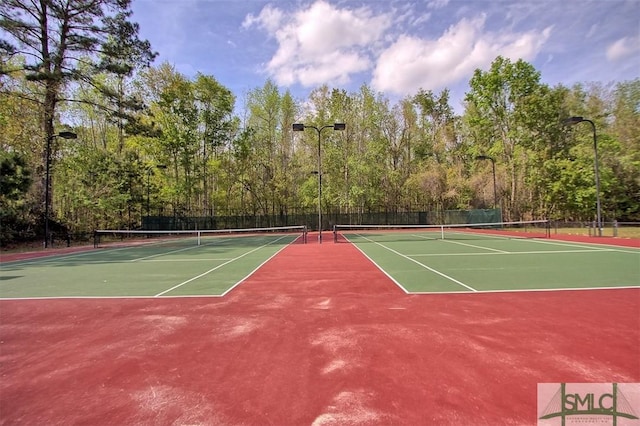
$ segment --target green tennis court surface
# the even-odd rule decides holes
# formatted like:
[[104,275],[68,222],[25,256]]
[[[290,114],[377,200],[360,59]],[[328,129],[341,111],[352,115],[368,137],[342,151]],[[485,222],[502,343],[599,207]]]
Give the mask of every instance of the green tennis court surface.
[[354,244],[405,291],[411,293],[466,292],[602,288],[623,287],[635,287],[640,285],[640,249],[562,242],[544,238],[515,238],[496,235],[470,234],[462,232],[449,234],[443,239],[438,232],[415,232],[404,230],[400,232],[391,231],[346,233],[339,238]]
[[[640,287],[640,249],[558,241],[546,238],[516,238],[497,235],[454,232],[445,235],[440,232],[399,231],[386,230],[378,232],[346,232],[338,237],[338,243],[352,243],[372,261],[372,268],[377,266],[407,293],[434,293]],[[80,253],[14,262],[3,262],[0,272],[0,298],[93,297],[142,297],[221,296],[228,292],[288,244],[302,243],[300,233],[254,235],[224,235],[170,238],[96,249]],[[330,252],[334,243],[327,240],[322,248]]]
[[0,298],[71,297],[150,297],[173,296],[222,295],[249,275],[253,271],[285,246],[301,239],[299,234],[266,234],[242,236],[217,236],[209,238],[172,238],[121,246],[114,248],[100,248],[80,253],[14,262],[3,263],[0,272]]

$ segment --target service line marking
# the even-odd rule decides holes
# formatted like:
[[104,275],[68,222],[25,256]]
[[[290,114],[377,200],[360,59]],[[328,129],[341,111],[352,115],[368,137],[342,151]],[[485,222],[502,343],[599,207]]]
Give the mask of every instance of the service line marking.
[[360,237],[365,239],[375,244],[380,246],[389,251],[412,262],[417,264],[422,267],[436,274],[457,284],[465,288],[474,292],[479,292],[476,289],[454,278],[424,264],[414,259],[395,250],[380,243],[375,241],[368,238],[363,235],[359,235]]
[[241,255],[231,259],[203,273],[189,279],[166,290],[162,292],[155,295],[154,297],[159,297],[178,288],[198,279],[205,276],[214,271],[220,268],[246,256],[250,254],[267,246],[277,242],[286,237],[284,235],[276,240],[270,242],[261,246],[251,250]]

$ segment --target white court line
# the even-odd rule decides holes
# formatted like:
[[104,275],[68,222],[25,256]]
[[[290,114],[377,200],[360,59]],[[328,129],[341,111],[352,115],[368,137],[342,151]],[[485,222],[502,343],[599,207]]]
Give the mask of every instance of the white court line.
[[279,250],[259,265],[253,270],[248,274],[232,286],[220,295],[219,297],[223,297],[232,290],[246,280],[264,265],[279,253],[287,247],[286,245]]
[[[69,259],[94,255],[107,254],[120,251],[136,249],[143,247],[150,247],[164,244],[168,241],[159,241],[147,244],[137,244],[125,247],[109,248],[90,248],[86,251],[75,253],[57,255],[53,254],[49,256],[35,258],[22,261],[18,261],[2,262],[1,266],[3,265],[8,267],[13,266],[19,266],[31,264],[46,263],[62,260],[63,261]],[[98,261],[95,263],[122,263],[122,260],[116,261]]]
[[[475,292],[459,291],[412,292],[407,290],[396,282],[396,283],[406,294],[415,295],[454,295],[471,294],[480,295],[486,293],[518,293],[557,292],[619,290],[635,289],[640,290],[640,286],[587,287],[556,288],[548,289],[516,289],[494,290],[479,290]],[[157,296],[43,296],[39,297],[16,297],[4,298],[0,297],[0,301],[4,301],[9,302],[14,301],[37,300],[77,299],[79,300],[110,299],[153,299]],[[185,295],[165,296],[164,298],[170,299],[191,298],[220,298],[227,294],[231,289],[220,295]],[[234,287],[243,282],[239,281]],[[405,309],[403,308],[388,308],[391,309]],[[381,268],[379,269],[388,276]]]
[[[161,245],[167,243],[167,241],[160,241],[147,244],[140,244],[123,247],[111,248],[95,248],[80,252],[60,255],[52,254],[48,256],[30,259],[4,262],[0,263],[0,268],[43,263],[48,263],[56,261],[71,259],[75,258],[101,254],[105,253],[107,254],[120,251],[136,249],[143,247],[149,247]],[[115,261],[97,261],[94,263],[122,263],[123,261],[119,260]],[[225,239],[217,240],[217,242],[230,240],[227,238]],[[209,246],[214,244],[205,244]],[[199,246],[195,245],[194,248]]]
[[385,275],[402,290],[405,294],[412,294],[394,278],[369,256],[356,244],[349,240],[348,236],[344,235],[344,238],[358,250]]
[[[492,251],[500,253],[509,253],[509,252],[501,250],[491,248],[464,243],[458,241],[454,241],[445,239],[440,239],[442,240],[437,240],[439,241],[448,242],[446,243],[456,244],[469,247],[474,248]],[[415,236],[420,238],[429,239],[430,239],[417,234],[413,236]]]
[[625,253],[635,254],[639,254],[640,251],[636,251],[626,250],[620,249],[619,246],[605,245],[598,244],[590,245],[585,245],[571,242],[563,243],[552,241],[537,239],[513,239],[520,241],[528,241],[542,244],[546,244],[562,246],[573,247],[579,247],[592,250],[590,251],[613,251]]
[[360,234],[355,234],[386,249],[392,252],[397,255],[417,264],[428,270],[449,280],[453,282],[474,292],[479,291],[469,286],[458,280],[432,268],[414,259],[388,247],[380,243],[370,239]]
[[233,259],[231,258],[190,258],[186,259],[158,259],[144,260],[140,262],[145,263],[150,263],[154,262],[159,263],[184,262],[191,262],[214,261],[225,261]]
[[186,251],[201,247],[203,246],[194,245],[196,246],[191,246],[184,248],[156,254],[130,260],[129,262],[133,262],[144,261],[158,257],[167,255]]
[[[100,253],[104,253],[104,250],[96,251],[98,249],[89,249],[89,250],[77,253],[61,254],[62,255],[53,254],[49,256],[43,257],[37,257],[32,259],[18,260],[13,261],[9,262],[1,262],[0,267],[6,267],[28,265],[36,264],[41,263],[45,263],[54,262],[58,260],[65,260],[74,258],[94,255]],[[131,249],[133,247],[117,247],[119,248],[107,249],[105,251],[111,252]]]
[[[230,258],[190,258],[188,259],[159,259],[141,260],[142,263],[159,263],[182,262],[191,262],[214,261],[223,261],[230,260]],[[126,261],[118,260],[92,260],[90,264],[121,264]],[[4,265],[7,266],[20,266],[18,265]],[[133,260],[129,260],[128,262],[133,262]]]
[[507,254],[511,253],[506,251],[485,247],[479,246],[461,242],[444,239],[445,240],[439,240],[441,241],[453,244],[458,244],[464,246],[486,250],[487,250],[503,254]]
[[224,239],[220,239],[213,243],[199,245],[195,245],[183,248],[161,253],[130,260],[130,262],[135,262],[150,259],[157,257],[176,253],[190,250],[207,246],[215,245],[215,244],[229,240],[229,238]]
[[[480,290],[473,294],[496,293],[526,293],[549,292],[585,291],[619,290],[636,289],[640,290],[640,286],[614,286],[610,287],[578,287],[556,288],[552,288],[514,289],[492,290]],[[469,294],[469,292],[453,291],[433,291],[431,292],[411,292],[408,294],[421,295],[436,295],[440,294],[444,295],[451,294]]]
[[553,254],[576,253],[589,253],[612,252],[617,250],[612,249],[594,250],[585,249],[583,250],[559,250],[537,251],[510,252],[494,253],[442,253],[420,254],[413,254],[407,255],[412,257],[451,256],[486,256],[509,255],[519,255],[523,254],[527,255],[532,254]]
[[162,292],[155,295],[154,297],[158,297],[169,292],[189,283],[209,274],[210,273],[224,266],[267,246],[277,242],[287,236],[283,236],[275,240],[261,246],[251,250],[245,253],[219,265],[203,273],[189,279],[166,290]]

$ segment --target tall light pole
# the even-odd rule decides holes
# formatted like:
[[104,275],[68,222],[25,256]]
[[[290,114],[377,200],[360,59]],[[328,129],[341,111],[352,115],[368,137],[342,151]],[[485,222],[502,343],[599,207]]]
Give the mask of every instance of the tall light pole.
[[580,116],[573,116],[564,120],[564,124],[573,125],[583,122],[587,122],[591,124],[593,136],[594,156],[595,185],[596,187],[596,215],[597,221],[596,225],[598,229],[598,236],[602,236],[601,206],[600,193],[599,166],[597,144],[596,127],[593,121],[584,118]]
[[493,178],[493,186],[494,204],[494,208],[497,208],[497,193],[496,180],[495,163],[495,159],[492,157],[485,155],[477,155],[479,156],[475,156],[476,160],[490,160],[492,164]]
[[45,165],[45,235],[44,246],[46,249],[49,245],[49,221],[50,199],[50,174],[51,152],[51,146],[52,140],[56,137],[60,137],[66,139],[77,139],[77,133],[67,131],[63,131],[47,137]]
[[332,125],[325,125],[319,128],[315,126],[304,125],[303,123],[294,123],[292,126],[293,131],[304,131],[307,127],[316,130],[318,137],[318,171],[317,169],[318,177],[318,228],[319,232],[318,241],[320,245],[322,242],[322,210],[321,206],[322,188],[321,153],[321,131],[328,128],[333,128],[333,130],[342,131],[346,128],[346,123],[335,123]]

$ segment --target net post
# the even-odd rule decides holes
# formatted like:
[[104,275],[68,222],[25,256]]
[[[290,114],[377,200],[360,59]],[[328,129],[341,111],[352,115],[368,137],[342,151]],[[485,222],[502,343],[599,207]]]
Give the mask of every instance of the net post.
[[546,238],[551,238],[551,223],[547,218],[545,226],[546,230]]
[[445,239],[444,226],[445,225],[441,225],[441,239],[443,240]]
[[197,231],[197,245],[200,246],[201,244],[201,231]]
[[94,248],[98,248],[99,244],[99,238],[97,230],[94,230],[93,233],[93,238]]
[[335,223],[333,226],[333,237],[334,243],[337,243],[338,241],[337,229],[337,225]]

